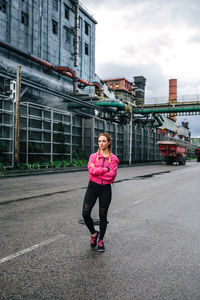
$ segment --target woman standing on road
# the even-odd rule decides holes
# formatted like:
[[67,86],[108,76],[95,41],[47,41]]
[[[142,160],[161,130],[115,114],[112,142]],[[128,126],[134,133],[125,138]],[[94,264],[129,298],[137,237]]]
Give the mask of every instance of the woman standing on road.
[[[117,169],[119,162],[118,158],[112,153],[112,145],[111,136],[107,133],[101,133],[98,137],[98,145],[99,147],[97,152],[90,155],[89,162],[88,161],[89,182],[87,190],[84,198],[82,214],[86,225],[91,233],[91,237],[90,241],[92,249],[95,249],[97,245],[97,251],[101,252],[105,251],[104,243],[103,239],[106,231],[107,223],[107,214],[108,210],[111,200],[112,195],[111,186],[117,174]],[[99,198],[99,208],[100,228],[99,232],[95,230],[94,225],[93,219],[91,217],[91,212],[96,202],[97,198]]]

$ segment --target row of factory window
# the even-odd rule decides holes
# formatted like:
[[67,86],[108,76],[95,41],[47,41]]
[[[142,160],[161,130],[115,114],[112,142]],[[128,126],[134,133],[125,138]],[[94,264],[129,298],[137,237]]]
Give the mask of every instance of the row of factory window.
[[[114,88],[112,87],[118,88],[120,85],[120,81],[110,81],[110,88]],[[127,81],[125,81],[125,88],[129,89],[131,86],[129,82]]]
[[[72,34],[73,34],[72,30],[64,26],[65,38],[65,43],[71,45],[72,43]],[[27,14],[22,11],[21,14],[21,23],[28,27],[29,24],[29,18],[28,14]],[[52,30],[53,34],[58,35],[58,23],[56,20],[52,19]],[[6,12],[6,1],[4,0],[0,0],[0,11],[5,12]],[[85,34],[88,35],[89,33],[89,27],[90,25],[85,21],[84,20],[85,28]],[[89,46],[86,42],[85,45],[84,49],[85,55],[89,55]],[[68,10],[66,8],[65,13],[65,17],[69,16]],[[81,18],[79,18],[79,24],[82,22]]]
[[[4,12],[5,14],[6,12],[6,0],[0,0],[0,11]],[[64,3],[65,11],[65,18],[69,20],[70,16],[70,8],[65,4]],[[59,11],[58,10],[58,0],[53,0],[52,2],[52,6],[53,10]],[[24,2],[24,0],[20,0],[23,2]]]
[[[64,32],[64,39],[65,39],[64,41],[66,45],[72,45],[72,41],[73,39],[73,45],[74,43],[74,38],[72,39],[73,35],[73,31],[69,28],[65,26],[63,26]],[[54,20],[52,20],[52,23],[53,33],[57,35],[58,33],[58,23]],[[86,42],[84,45],[84,51],[85,55],[89,55],[89,46]],[[79,53],[81,53],[81,41],[79,36]],[[54,31],[55,29],[55,33]]]
[[114,83],[115,85],[115,87],[118,88],[119,86],[119,81],[112,81],[110,83],[110,87],[113,88]]
[[[57,21],[52,19],[52,30],[54,34],[58,35],[58,23]],[[85,30],[85,34],[88,35],[89,35],[89,29],[90,25],[85,21],[84,20]],[[80,22],[79,23],[79,27],[80,29],[81,18],[79,18]]]
[[[29,15],[25,13],[22,10],[21,15],[21,23],[22,23],[27,26],[29,25]],[[65,3],[64,6],[64,12],[65,18],[69,20],[70,18],[70,9]],[[6,0],[0,0],[0,11],[6,13]],[[58,34],[58,22],[54,21],[53,20],[52,25],[53,26],[52,30],[54,34]],[[84,23],[84,31],[86,35],[89,35],[89,32],[90,26],[85,20]],[[58,0],[53,0],[52,2],[52,6],[57,12],[58,8]],[[81,17],[79,17],[79,28],[82,21]]]

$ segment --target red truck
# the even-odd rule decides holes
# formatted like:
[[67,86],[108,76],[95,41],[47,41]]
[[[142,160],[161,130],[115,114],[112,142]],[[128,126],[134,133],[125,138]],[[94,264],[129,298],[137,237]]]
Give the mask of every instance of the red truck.
[[197,162],[200,162],[200,147],[199,147],[195,149],[195,153],[197,160]]
[[175,141],[158,141],[157,143],[159,146],[162,156],[163,156],[166,163],[166,165],[171,165],[175,162],[179,164],[180,165],[185,165],[186,161],[187,152],[187,148],[183,146],[181,146]]

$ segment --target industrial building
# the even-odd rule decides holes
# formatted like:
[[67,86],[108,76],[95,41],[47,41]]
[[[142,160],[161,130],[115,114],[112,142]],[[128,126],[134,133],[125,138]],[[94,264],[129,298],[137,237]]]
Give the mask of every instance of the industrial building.
[[[158,133],[155,128],[162,124],[161,119],[157,114],[152,114],[148,120],[142,115],[133,114],[133,108],[144,103],[145,78],[141,76],[135,77],[134,84],[123,79],[130,97],[125,101],[124,97],[119,99],[116,92],[95,74],[95,29],[97,22],[84,6],[76,0],[37,0],[33,1],[25,0],[0,0],[0,148],[1,162],[8,167],[13,167],[15,158],[16,120],[16,101],[20,100],[20,160],[27,165],[31,162],[39,160],[48,160],[52,162],[57,159],[67,158],[71,161],[74,153],[81,151],[86,157],[97,149],[97,137],[100,132],[106,131],[111,134],[113,141],[113,151],[119,158],[121,162],[154,161],[162,160],[157,145],[157,141],[165,137],[162,133]],[[20,73],[20,84],[17,84],[17,70],[19,65],[21,66]],[[16,97],[20,86],[20,94]]]
[[[88,13],[86,9],[79,5],[77,1],[63,0],[65,1],[51,0],[35,1],[23,0],[11,1],[1,0],[0,9],[0,31],[1,41],[5,42],[15,48],[49,63],[55,66],[63,66],[74,69],[79,78],[83,78],[87,81],[91,82],[95,81],[95,28],[96,22],[94,18]],[[4,56],[11,60],[25,65],[30,68],[42,72],[46,72],[40,67],[35,65],[26,57],[22,58],[16,57],[16,53],[4,51]],[[60,76],[51,74],[54,78],[58,79],[66,85],[68,89],[72,88],[70,77],[64,80]]]
[[145,92],[145,87],[146,79],[142,76],[135,76],[134,78],[134,82],[132,82],[123,77],[122,78],[118,78],[104,79],[103,81],[108,87],[110,91],[114,92],[116,98],[121,100],[124,102],[133,102],[137,105],[142,105],[144,104]]

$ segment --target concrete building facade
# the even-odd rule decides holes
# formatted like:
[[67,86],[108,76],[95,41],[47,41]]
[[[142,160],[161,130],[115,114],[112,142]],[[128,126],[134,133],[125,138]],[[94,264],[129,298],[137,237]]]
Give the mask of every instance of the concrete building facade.
[[[93,17],[88,12],[85,8],[79,5],[78,36],[78,67],[74,66],[75,25],[75,5],[76,1],[64,0],[0,0],[0,39],[16,48],[49,62],[54,65],[59,66],[67,66],[75,70],[79,77],[83,78],[88,81],[95,81],[95,27],[97,23]],[[13,54],[1,49],[1,55],[5,55],[11,60],[19,60],[17,61],[33,67],[33,64],[25,60],[20,59]]]

